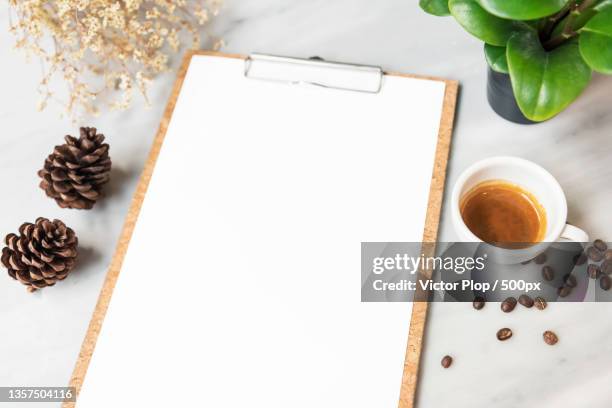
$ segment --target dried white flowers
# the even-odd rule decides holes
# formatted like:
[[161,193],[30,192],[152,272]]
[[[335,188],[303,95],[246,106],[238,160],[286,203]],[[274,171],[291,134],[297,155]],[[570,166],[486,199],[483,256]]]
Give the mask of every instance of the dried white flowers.
[[123,109],[130,105],[135,88],[146,98],[147,83],[157,74],[168,70],[169,53],[179,51],[186,38],[193,48],[199,48],[202,28],[218,11],[221,0],[61,0],[9,0],[11,11],[10,31],[16,36],[16,47],[25,51],[27,55],[40,57],[43,64],[43,73],[39,89],[42,97],[38,107],[43,110],[48,101],[55,96],[50,87],[51,79],[60,76],[68,86],[66,109],[71,116],[80,113],[96,114],[105,103],[115,109]]

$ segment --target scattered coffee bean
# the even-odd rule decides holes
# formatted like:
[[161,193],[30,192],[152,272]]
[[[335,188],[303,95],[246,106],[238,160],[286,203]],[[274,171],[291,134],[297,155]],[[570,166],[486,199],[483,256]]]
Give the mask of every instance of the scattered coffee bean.
[[584,252],[580,252],[582,253],[576,255],[573,260],[575,265],[580,266],[586,263],[587,259],[588,259]]
[[453,361],[453,359],[451,356],[447,355],[442,358],[441,363],[442,367],[445,368],[445,369],[450,367]]
[[600,285],[601,289],[605,291],[609,291],[612,286],[612,279],[607,275],[602,275],[600,281]]
[[503,328],[497,331],[497,339],[501,341],[504,341],[512,337],[512,330],[508,328]]
[[571,274],[566,274],[563,279],[565,286],[567,286],[571,288],[575,288],[577,286],[577,282],[576,277]]
[[564,286],[559,287],[557,291],[558,295],[559,296],[563,298],[567,297],[571,292],[572,290],[572,288],[564,285]]
[[540,310],[544,310],[547,306],[547,303],[545,299],[541,297],[536,297],[534,301],[535,307]]
[[612,249],[608,249],[605,253],[604,256],[605,260],[612,261]]
[[542,253],[540,254],[534,258],[534,262],[537,264],[543,264],[546,262],[547,258],[547,257],[546,253]]
[[605,252],[608,248],[607,244],[602,240],[600,239],[598,239],[593,242],[593,246],[601,252]]
[[542,276],[544,280],[548,281],[552,281],[554,278],[555,274],[554,269],[550,266],[547,265],[542,268]]
[[558,337],[554,332],[546,330],[543,334],[543,338],[545,342],[549,345],[555,345],[558,341]]
[[486,302],[485,298],[481,296],[476,296],[473,302],[473,305],[474,309],[479,310],[480,310],[485,307]]
[[501,309],[504,313],[508,313],[513,311],[516,307],[517,301],[514,297],[507,297],[501,304]]
[[522,294],[519,298],[518,301],[520,304],[528,308],[529,308],[533,307],[534,303],[534,301],[531,297],[526,294]]
[[590,246],[587,250],[587,252],[588,258],[594,262],[598,262],[602,260],[603,258],[603,254],[596,248],[592,246]]
[[599,266],[598,266],[595,264],[589,264],[587,268],[587,272],[590,278],[593,279],[598,279],[601,273]]
[[601,264],[600,268],[601,272],[607,275],[611,275],[612,273],[612,261],[610,260],[606,260]]

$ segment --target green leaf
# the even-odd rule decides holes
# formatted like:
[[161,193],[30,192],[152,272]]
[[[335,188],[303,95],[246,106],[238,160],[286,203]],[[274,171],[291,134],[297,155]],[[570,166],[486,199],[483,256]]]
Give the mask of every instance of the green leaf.
[[596,5],[592,8],[595,9],[597,11],[601,11],[608,7],[612,6],[612,0],[597,0],[596,3]]
[[449,0],[449,8],[452,15],[463,28],[471,34],[483,41],[489,44],[497,46],[505,46],[508,40],[515,32],[527,29],[532,30],[529,26],[521,22],[502,19],[489,13],[480,6],[476,0]]
[[516,100],[521,110],[526,117],[535,121],[541,121],[549,119],[563,110],[576,99],[589,83],[591,76],[591,69],[583,60],[576,40],[572,40],[550,51],[546,51],[540,43],[537,33],[525,31],[512,36],[507,45],[507,55],[509,71]]
[[485,43],[484,49],[487,62],[494,71],[507,74],[509,72],[508,67],[506,55],[506,47],[502,47],[494,46]]
[[588,65],[593,69],[601,73],[612,74],[612,7],[607,7],[601,11],[588,22],[580,31],[580,53]]
[[539,19],[523,21],[535,30],[537,31],[541,31],[547,25],[548,19],[546,18],[543,18]]
[[448,0],[420,0],[419,3],[420,7],[426,12],[433,15],[440,16],[446,16],[450,15],[448,4]]
[[478,2],[485,10],[494,15],[502,18],[516,20],[531,20],[549,16],[558,12],[564,8],[569,0],[478,0]]

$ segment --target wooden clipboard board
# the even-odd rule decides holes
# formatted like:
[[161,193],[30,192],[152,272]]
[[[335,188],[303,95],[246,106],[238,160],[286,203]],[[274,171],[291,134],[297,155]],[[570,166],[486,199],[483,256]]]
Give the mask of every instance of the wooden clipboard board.
[[[246,59],[244,55],[222,53],[209,51],[190,51],[184,57],[162,119],[127,215],[115,253],[105,279],[68,386],[75,387],[77,396],[81,388],[116,284],[147,190],[157,160],[179,95],[193,55],[205,55],[239,59]],[[446,176],[447,163],[449,154],[459,85],[457,81],[425,76],[409,75],[385,71],[385,75],[445,82],[444,104],[441,116],[428,204],[423,242],[435,242],[437,237]],[[419,368],[428,307],[428,302],[415,302],[413,306],[399,400],[399,408],[412,408],[415,404]],[[76,402],[64,402],[63,408],[75,408]]]

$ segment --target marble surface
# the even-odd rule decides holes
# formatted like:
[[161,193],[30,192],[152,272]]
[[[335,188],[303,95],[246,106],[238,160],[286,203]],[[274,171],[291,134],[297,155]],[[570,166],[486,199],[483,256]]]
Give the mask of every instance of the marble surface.
[[[531,126],[514,125],[498,118],[487,105],[485,94],[486,68],[480,43],[465,33],[449,18],[435,18],[422,13],[414,1],[402,0],[228,0],[210,31],[225,40],[224,51],[243,53],[259,52],[304,57],[317,55],[327,59],[379,65],[389,70],[439,76],[459,80],[462,86],[448,176],[449,187],[464,168],[478,159],[494,155],[519,155],[543,165],[557,177],[568,197],[570,221],[588,231],[592,236],[612,240],[612,187],[612,115],[609,109],[612,79],[596,75],[588,89],[572,107],[548,123]],[[0,30],[0,58],[2,64],[0,107],[0,184],[2,188],[0,231],[4,234],[16,230],[22,222],[41,216],[62,218],[78,232],[83,250],[81,266],[66,282],[49,291],[30,294],[8,278],[0,279],[0,386],[67,384],[131,199],[173,82],[173,73],[160,76],[151,89],[152,108],[146,108],[140,100],[130,111],[109,113],[82,123],[99,127],[109,137],[114,167],[108,198],[89,213],[61,210],[37,189],[36,170],[65,133],[74,132],[76,125],[59,116],[60,109],[53,107],[39,114],[36,110],[36,85],[41,68],[12,49],[13,40],[5,30]],[[542,313],[520,309],[506,316],[493,304],[476,314],[469,304],[436,304],[432,305],[428,324],[418,400],[418,407],[580,407],[595,408],[612,406],[609,381],[612,376],[612,325],[610,319],[612,304],[555,304]],[[443,211],[440,239],[449,241],[455,238],[446,206]],[[516,337],[503,344],[494,339],[498,328],[512,325]],[[546,346],[541,339],[542,330],[556,330],[561,339],[556,347]],[[453,354],[456,363],[448,370],[442,370],[439,361],[444,354]],[[0,7],[0,27],[7,27],[7,4]]]

